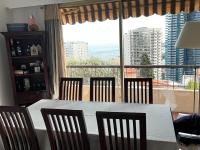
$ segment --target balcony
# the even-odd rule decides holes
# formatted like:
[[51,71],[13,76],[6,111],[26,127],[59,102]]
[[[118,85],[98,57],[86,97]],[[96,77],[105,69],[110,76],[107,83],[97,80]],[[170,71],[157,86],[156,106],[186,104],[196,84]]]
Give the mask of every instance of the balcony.
[[[155,104],[162,104],[169,105],[173,112],[193,113],[193,110],[198,113],[199,105],[199,80],[200,74],[199,70],[200,66],[186,65],[185,66],[181,65],[182,66],[174,65],[176,66],[168,65],[160,65],[156,66],[153,65],[149,66],[124,66],[124,77],[130,78],[143,77],[144,70],[152,69],[152,73],[154,78],[153,81],[153,99]],[[120,82],[121,84],[120,73],[120,66],[116,65],[96,66],[86,65],[88,66],[67,66],[67,77],[84,77],[83,96],[83,100],[89,100],[89,83],[90,77],[99,77],[114,76],[116,80],[116,101],[120,102],[122,100],[121,95],[121,89]],[[189,73],[187,72],[188,68],[190,71]],[[192,104],[195,102],[195,105]]]

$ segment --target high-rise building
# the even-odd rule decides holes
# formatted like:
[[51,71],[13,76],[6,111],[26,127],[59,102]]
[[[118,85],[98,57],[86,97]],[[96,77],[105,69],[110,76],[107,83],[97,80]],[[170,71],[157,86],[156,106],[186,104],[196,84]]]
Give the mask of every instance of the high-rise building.
[[[175,44],[180,33],[186,21],[196,21],[200,20],[200,14],[199,12],[195,12],[188,14],[181,12],[181,13],[174,15],[176,14],[167,14],[165,20],[166,20],[165,43],[165,61],[166,65],[189,65],[200,64],[200,51],[198,50],[180,49],[175,48]],[[193,69],[191,68],[183,69],[185,68],[177,68],[175,69],[166,69],[166,73],[165,78],[168,80],[176,81],[181,82],[183,77],[183,75],[190,75],[194,74]]]
[[[125,64],[132,65],[140,65],[141,63],[141,58],[142,54],[146,53],[148,55],[152,65],[160,65],[162,62],[162,30],[158,28],[151,28],[141,27],[143,28],[138,28],[130,31],[124,35],[124,47],[125,57],[124,56]],[[158,78],[156,79],[161,79],[161,70],[159,69],[154,69],[154,77]]]
[[67,58],[70,58],[76,60],[84,60],[88,58],[88,43],[79,41],[74,41],[72,42],[68,42],[64,43],[65,53]]
[[[184,63],[184,49],[177,49],[175,48],[175,44],[179,35],[179,34],[185,23],[187,19],[187,15],[183,12],[180,12],[182,13],[176,15],[172,14],[167,14],[165,20],[166,20],[165,37],[165,61],[166,65],[183,65]],[[166,79],[168,80],[177,81],[181,81],[183,73],[183,68],[179,68],[175,69],[166,69]]]
[[125,33],[124,36],[124,65],[131,65],[131,64],[130,57],[131,59],[130,50],[130,37],[128,33]]

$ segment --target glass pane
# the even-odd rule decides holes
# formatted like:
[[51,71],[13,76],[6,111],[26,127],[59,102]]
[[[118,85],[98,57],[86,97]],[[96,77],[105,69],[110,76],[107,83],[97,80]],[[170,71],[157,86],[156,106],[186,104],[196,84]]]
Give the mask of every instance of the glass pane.
[[[195,81],[195,68],[191,67],[185,67],[180,65],[191,65],[200,64],[200,59],[198,59],[200,52],[197,50],[179,49],[175,48],[175,44],[180,33],[186,21],[196,20],[200,20],[200,12],[188,14],[182,12],[177,15],[172,14],[168,14],[164,16],[152,15],[154,16],[145,17],[143,16],[136,18],[131,17],[123,20],[124,34],[123,33],[124,41],[124,60],[125,68],[124,73],[126,78],[136,78],[140,77],[149,78],[147,77],[153,78],[153,93],[154,97],[153,99],[154,103],[159,104],[165,104],[170,106],[173,112],[181,112],[192,113],[193,109],[193,103],[195,97],[195,105],[198,101],[198,83],[194,82],[199,79],[198,72]],[[174,65],[179,65],[181,66],[174,67]],[[194,96],[194,87],[196,91]],[[196,105],[196,112],[198,106]]]
[[[101,22],[98,21],[94,22],[88,22],[81,24],[78,23],[74,25],[70,25],[68,24],[63,26],[65,52],[66,56],[67,66],[67,71],[68,77],[83,77],[84,79],[83,99],[89,100],[89,83],[90,77],[115,77],[117,87],[121,86],[120,85],[120,71],[119,66],[120,62],[119,43],[119,20],[108,20]],[[119,100],[121,95],[115,97]],[[115,93],[120,93],[119,91]]]

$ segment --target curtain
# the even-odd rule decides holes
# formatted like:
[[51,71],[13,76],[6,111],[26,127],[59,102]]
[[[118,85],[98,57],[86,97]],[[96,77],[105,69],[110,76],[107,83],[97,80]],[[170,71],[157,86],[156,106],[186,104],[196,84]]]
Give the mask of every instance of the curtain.
[[47,60],[49,67],[49,73],[50,89],[50,93],[52,96],[52,98],[58,98],[59,88],[59,81],[60,77],[64,77],[65,75],[66,70],[65,67],[66,67],[65,62],[64,46],[63,42],[62,25],[61,15],[59,9],[58,5],[48,5],[46,6],[45,7],[45,29],[47,33]]
[[[182,11],[187,12],[187,13],[195,11],[199,11],[200,5],[200,0],[122,0],[123,14],[123,18],[125,19],[131,17],[138,17],[142,15],[147,16],[154,15],[152,14],[164,15],[167,13],[176,14]],[[119,6],[119,2],[115,1],[111,2],[107,2],[91,4],[79,6],[71,7],[61,7],[60,11],[62,15],[62,23],[65,24],[69,23],[70,24],[75,24],[76,22],[80,23],[84,23],[86,21],[93,22],[97,20],[99,21],[103,21],[107,19],[113,20],[118,19],[119,15],[118,12]]]

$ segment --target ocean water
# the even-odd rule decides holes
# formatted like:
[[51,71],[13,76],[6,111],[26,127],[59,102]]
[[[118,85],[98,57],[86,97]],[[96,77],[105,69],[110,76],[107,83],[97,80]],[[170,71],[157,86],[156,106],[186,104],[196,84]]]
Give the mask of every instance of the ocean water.
[[115,59],[120,57],[120,55],[119,46],[111,44],[108,44],[104,45],[94,45],[90,46],[89,44],[89,55],[90,57],[94,57],[105,60],[111,59]]

